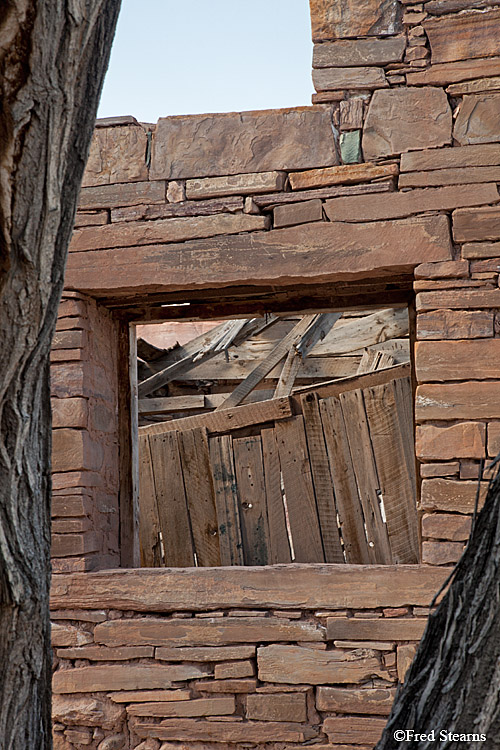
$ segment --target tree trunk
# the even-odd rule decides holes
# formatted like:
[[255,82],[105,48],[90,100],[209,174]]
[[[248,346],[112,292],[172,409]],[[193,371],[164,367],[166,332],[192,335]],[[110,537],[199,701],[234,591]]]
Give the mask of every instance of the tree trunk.
[[[478,516],[468,545],[454,572],[452,583],[437,610],[429,619],[428,625],[404,684],[398,693],[385,731],[375,750],[392,750],[396,748],[483,748],[489,750],[500,748],[500,583],[499,575],[500,555],[500,473],[490,485],[484,508]],[[405,730],[426,734],[434,730],[434,737],[415,739],[396,734]]]
[[46,750],[51,747],[50,698],[51,662],[49,608],[50,558],[50,429],[49,352],[62,287],[66,254],[71,234],[79,188],[89,148],[97,106],[121,0],[1,0],[0,11],[0,495],[0,750]]

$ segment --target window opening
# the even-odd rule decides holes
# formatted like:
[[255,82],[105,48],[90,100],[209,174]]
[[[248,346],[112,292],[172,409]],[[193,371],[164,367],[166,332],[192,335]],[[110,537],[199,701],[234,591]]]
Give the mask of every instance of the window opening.
[[270,315],[260,318],[138,326],[140,497],[141,565],[176,567],[233,565],[265,565],[290,562],[386,564],[419,562],[408,310],[401,307],[338,313]]

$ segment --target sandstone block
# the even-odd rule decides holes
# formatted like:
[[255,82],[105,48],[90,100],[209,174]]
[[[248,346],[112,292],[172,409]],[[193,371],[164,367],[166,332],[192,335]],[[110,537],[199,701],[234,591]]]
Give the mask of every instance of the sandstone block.
[[328,717],[323,724],[323,730],[328,736],[330,743],[348,743],[375,745],[380,738],[386,723],[385,719],[357,717],[353,722],[353,718],[335,717]]
[[485,419],[500,419],[500,382],[465,382],[463,383],[437,384],[420,385],[417,389],[416,398],[416,421],[432,420]]
[[129,716],[153,717],[179,717],[222,716],[234,714],[235,710],[235,700],[233,696],[224,696],[226,697],[203,698],[184,701],[141,703],[127,707],[127,712]]
[[500,181],[500,167],[496,166],[490,167],[478,167],[447,169],[443,169],[431,171],[406,173],[402,174],[399,179],[399,188],[442,186],[456,184],[470,184],[486,182],[496,182]]
[[168,182],[166,195],[168,203],[178,203],[186,201],[186,185],[185,181],[179,180],[175,180]]
[[[93,187],[82,187],[79,197],[79,210],[86,210],[105,209],[146,204],[159,204],[165,202],[165,181],[147,181],[145,182],[125,182],[120,184],[100,185]],[[106,221],[92,222],[93,223],[107,223],[107,212],[105,212]]]
[[74,490],[82,489],[101,488],[105,485],[102,475],[96,472],[86,471],[71,471],[73,472],[55,473],[52,476],[52,482],[53,492],[60,494],[73,494]]
[[467,278],[469,274],[469,263],[463,261],[447,261],[435,263],[426,263],[416,267],[414,275],[416,279],[426,279],[461,278]]
[[394,35],[402,29],[401,17],[402,11],[400,4],[394,0],[387,2],[380,0],[363,0],[359,2],[348,0],[340,3],[321,0],[310,0],[310,6],[313,41],[319,41],[349,37],[380,36]]
[[61,534],[53,533],[51,537],[51,553],[52,557],[64,557],[80,555],[85,555],[90,552],[94,552],[99,551],[100,547],[99,540],[95,532],[91,531],[87,532],[71,534],[69,533]]
[[93,528],[92,521],[88,518],[64,518],[53,520],[51,529],[53,534],[75,534],[87,531]]
[[488,425],[488,456],[495,457],[500,451],[500,422],[490,422]]
[[199,681],[194,684],[196,690],[207,693],[227,693],[242,694],[255,692],[257,685],[257,679],[229,679],[223,680],[221,679],[216,681],[215,680]]
[[115,703],[124,703],[128,704],[144,702],[151,703],[174,701],[187,701],[191,699],[191,691],[188,689],[178,689],[174,690],[153,690],[131,691],[123,691],[111,693],[107,696]]
[[424,515],[422,519],[422,536],[427,537],[451,541],[465,541],[469,538],[471,527],[471,520],[470,516],[433,513]]
[[417,342],[415,347],[416,369],[416,374],[418,382],[461,380],[482,380],[500,378],[500,339],[473,339],[458,341],[427,341]]
[[420,465],[420,474],[422,478],[445,477],[458,476],[460,468],[459,461],[454,462],[430,463]]
[[189,199],[212,198],[229,195],[250,195],[254,193],[264,193],[283,190],[286,177],[284,172],[272,171],[274,172],[262,172],[251,174],[244,174],[194,179],[186,180],[186,197]]
[[378,67],[333,67],[329,68],[323,67],[321,68],[313,69],[313,84],[317,92],[338,89],[361,89],[365,90],[378,89],[389,86],[383,69]]
[[81,398],[69,398],[57,399],[51,400],[52,410],[52,420],[53,428],[84,428],[88,426],[88,400]]
[[[358,224],[319,222],[286,229],[209,240],[200,240],[168,246],[140,247],[82,253],[71,253],[66,270],[66,283],[97,293],[112,294],[115,290],[136,292],[154,287],[159,291],[197,288],[205,283],[208,287],[228,285],[243,278],[250,284],[265,280],[266,284],[282,283],[283,264],[286,259],[289,284],[295,279],[301,283],[312,277],[316,284],[320,275],[324,280],[335,281],[347,275],[352,279],[357,274],[364,277],[383,274],[408,270],[423,262],[451,259],[451,248],[447,218],[443,216],[430,216],[401,221]],[[53,389],[59,395],[81,395],[60,386],[56,388],[53,380]],[[196,269],[188,280],[186,268]]]
[[495,258],[500,257],[500,243],[484,243],[479,242],[475,243],[465,243],[462,247],[462,256],[467,259],[484,258]]
[[61,647],[81,646],[92,642],[92,635],[87,632],[70,625],[64,624],[64,625],[52,623],[51,628],[51,638],[52,646],[56,648]]
[[323,218],[323,205],[321,200],[315,199],[316,200],[306,201],[276,207],[273,212],[274,228],[281,228],[310,222],[321,221]]
[[427,87],[416,89],[397,88],[375,91],[371,100],[365,122],[362,147],[364,155],[367,160],[380,157],[399,154],[403,152],[424,148],[433,148],[450,143],[451,139],[452,113],[445,92],[438,88]]
[[327,636],[329,640],[352,638],[359,640],[391,640],[400,641],[420,639],[425,628],[426,621],[418,618],[374,619],[334,618],[327,618]]
[[479,290],[470,290],[462,289],[458,295],[456,290],[451,291],[429,292],[422,292],[417,295],[416,304],[418,312],[442,308],[458,309],[496,308],[500,307],[500,290],[495,289]]
[[396,693],[396,689],[373,689],[369,688],[357,689],[325,687],[318,687],[317,692],[316,704],[319,711],[342,713],[367,714],[384,716],[389,715]]
[[457,242],[467,242],[477,240],[496,240],[500,239],[500,206],[488,206],[478,209],[459,209],[453,213],[453,231],[454,237]]
[[246,702],[246,715],[248,719],[253,719],[263,721],[307,722],[306,697],[304,693],[280,693],[268,694],[262,693],[260,694],[248,695]]
[[84,622],[91,622],[96,623],[105,621],[107,618],[106,612],[102,610],[91,611],[89,610],[75,610],[66,609],[62,610],[55,610],[51,612],[51,616],[52,620],[78,620]]
[[500,20],[500,10],[490,10],[480,13],[472,12],[438,18],[428,19],[424,21],[423,25],[430,43],[432,54],[432,63],[445,63],[460,60],[468,60],[472,58],[482,58],[500,54],[500,41],[497,31]]
[[282,618],[258,618],[226,617],[218,618],[179,620],[164,620],[151,618],[111,621],[96,626],[95,641],[109,646],[120,645],[194,645],[211,645],[271,641],[324,641],[324,631],[314,623],[306,621],[288,622]]
[[243,661],[236,661],[220,664],[216,664],[214,673],[215,679],[225,679],[249,677],[253,676],[255,671],[253,662],[249,660]]
[[99,470],[102,465],[102,455],[100,446],[92,440],[88,432],[84,430],[69,429],[63,428],[53,430],[52,470],[55,472],[60,472],[86,470]]
[[453,136],[461,145],[487,143],[500,141],[500,94],[481,94],[464,96],[454,127]]
[[420,313],[417,317],[417,339],[421,340],[426,339],[431,340],[480,338],[493,336],[493,312],[480,310],[472,311],[437,310],[432,312]]
[[111,730],[116,729],[120,726],[126,715],[125,710],[122,706],[116,705],[108,699],[99,697],[74,695],[67,696],[55,694],[52,699],[52,715],[53,721],[68,725],[98,726],[105,730]]
[[451,169],[474,168],[500,165],[500,147],[495,144],[484,144],[438,149],[428,149],[402,154],[401,159],[401,172],[440,170]]
[[92,661],[127,661],[131,659],[146,658],[150,658],[154,656],[154,648],[145,646],[134,646],[110,648],[99,646],[86,646],[78,648],[62,648],[57,650],[57,656],[61,658],[72,659],[86,659]]
[[414,658],[416,651],[416,646],[412,644],[398,645],[397,652],[397,665],[398,679],[402,684],[405,680],[406,672],[407,672]]
[[53,691],[57,694],[79,693],[109,691],[169,688],[173,682],[195,679],[211,673],[206,667],[183,664],[166,666],[134,664],[89,666],[54,672],[53,680]]
[[460,96],[465,94],[482,93],[486,93],[500,90],[500,76],[494,76],[492,77],[483,78],[456,84],[452,84],[445,89],[450,96]]
[[360,97],[356,97],[340,102],[340,130],[343,131],[357,130],[362,129],[364,118],[364,109],[365,107],[363,98]]
[[[186,201],[179,203],[172,203],[157,205],[145,205],[113,209],[111,215],[112,223],[131,221],[176,218],[194,216],[209,216],[220,213],[242,213],[244,206],[243,196],[228,196],[220,198],[205,200]],[[250,210],[244,213],[252,213]],[[253,212],[258,213],[258,210]]]
[[359,222],[386,219],[402,218],[427,211],[440,210],[452,210],[460,206],[479,205],[498,200],[498,192],[495,183],[480,185],[472,191],[468,185],[460,185],[437,188],[418,189],[406,192],[396,192],[380,196],[376,194],[363,196],[353,196],[334,198],[326,201],[324,207],[330,221]]
[[53,496],[51,509],[52,513],[52,518],[63,517],[81,517],[91,514],[93,507],[92,501],[89,496],[73,495],[63,496]]
[[66,739],[73,744],[76,744],[82,746],[90,745],[92,742],[92,731],[89,729],[77,728],[79,729],[66,729],[65,734]]
[[485,457],[486,433],[486,427],[484,423],[476,422],[463,422],[446,427],[436,426],[428,424],[416,427],[416,456],[422,460],[431,460],[435,459],[442,460],[460,458],[481,458]]
[[85,228],[74,232],[70,247],[71,251],[75,252],[103,248],[126,247],[147,244],[178,242],[191,239],[267,229],[268,225],[267,217],[244,214],[220,214],[212,216],[175,218],[164,220],[114,224],[98,227]]
[[[366,649],[384,651],[392,651],[394,647],[394,644],[390,642],[374,641],[367,641],[338,640],[334,641],[335,648],[351,649],[349,650],[362,648]],[[405,614],[408,612],[407,608],[403,608]],[[384,612],[391,611],[389,610],[384,610]],[[398,608],[398,612],[401,613],[401,612]]]
[[350,66],[361,67],[386,64],[401,61],[406,47],[406,38],[402,35],[380,39],[348,39],[314,45],[313,54],[313,68],[344,67]]
[[[460,481],[435,478],[437,479],[426,479],[422,482],[421,493],[421,506],[423,510],[432,511],[440,511],[455,512],[464,514],[468,514],[472,513],[474,509],[477,490],[477,482],[473,481]],[[487,482],[483,482],[481,486],[480,499],[480,508],[486,494]]]
[[490,76],[494,76],[500,74],[500,57],[493,57],[482,59],[476,59],[431,65],[429,68],[420,72],[408,73],[406,79],[409,86],[417,86],[432,85],[441,86],[476,78]]
[[424,541],[422,544],[422,562],[431,565],[447,565],[457,563],[463,552],[464,544],[460,542],[432,541]]
[[331,106],[316,106],[291,109],[209,115],[183,116],[160,118],[154,136],[151,169],[151,179],[177,179],[297,169],[335,165],[336,160],[331,121]]
[[72,349],[81,349],[85,347],[87,343],[87,335],[85,330],[63,330],[61,331],[56,331],[52,343],[52,351]]
[[256,650],[256,646],[233,646],[223,647],[204,647],[180,648],[158,647],[156,650],[156,658],[160,660],[171,661],[192,661],[209,662],[247,659],[255,656]]
[[133,125],[128,125],[120,127],[98,128],[94,130],[88,159],[82,182],[82,187],[119,183],[136,182],[148,179],[148,172],[145,160],[147,145],[147,136],[145,131],[141,126]]
[[337,184],[353,184],[378,179],[385,177],[391,177],[398,174],[398,166],[395,164],[383,164],[363,163],[361,164],[352,164],[292,173],[289,176],[290,183],[292,190],[296,190],[319,187]]
[[304,742],[314,737],[317,733],[312,727],[299,725],[295,723],[275,722],[216,722],[185,719],[167,720],[159,724],[139,724],[133,728],[135,732],[141,738],[153,737],[161,740],[190,741],[208,741],[238,743],[295,742]]
[[304,683],[313,684],[350,683],[361,682],[373,675],[383,678],[390,679],[386,671],[382,668],[378,658],[359,656],[354,658],[346,656],[345,652],[335,651],[322,651],[294,646],[272,645],[258,649],[258,675],[260,680],[267,682],[297,684]]

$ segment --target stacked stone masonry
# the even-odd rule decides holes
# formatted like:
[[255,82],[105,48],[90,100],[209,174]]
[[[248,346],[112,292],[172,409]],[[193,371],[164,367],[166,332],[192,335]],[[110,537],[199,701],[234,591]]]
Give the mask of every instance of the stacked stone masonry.
[[[225,750],[240,746],[290,750],[316,739],[316,748],[373,748],[383,725],[397,677],[409,661],[432,598],[449,566],[458,560],[470,531],[481,461],[500,451],[500,193],[500,73],[499,0],[431,0],[414,4],[398,0],[311,0],[315,94],[312,107],[259,112],[162,118],[157,125],[144,125],[129,117],[98,122],[81,193],[53,353],[54,439],[54,571],[58,573],[103,569],[119,565],[120,463],[118,404],[117,300],[142,309],[152,294],[162,304],[237,287],[280,290],[327,287],[342,295],[386,282],[412,281],[415,295],[416,456],[419,462],[422,562],[408,591],[436,574],[420,602],[395,596],[379,604],[331,598],[328,606],[305,606],[301,598],[268,607],[269,594],[260,589],[260,600],[209,605],[178,604],[170,609],[124,601],[117,606],[111,584],[114,573],[89,574],[89,589],[106,574],[110,589],[94,607],[62,596],[55,601],[56,674],[55,723],[56,749]],[[71,587],[78,576],[56,575],[55,587]],[[291,679],[306,663],[308,678],[297,684]],[[181,648],[206,650],[204,661],[186,653]],[[374,568],[362,574],[376,587]],[[338,679],[345,668],[353,682]]]
[[373,587],[361,566],[276,566],[270,569],[212,569],[184,571],[148,570],[57,576],[52,593],[55,662],[53,706],[55,750],[84,746],[92,750],[182,750],[229,750],[236,747],[258,747],[267,750],[295,750],[313,740],[315,748],[373,747],[382,732],[399,681],[403,680],[426,624],[431,599],[450,570],[407,566],[373,568]]

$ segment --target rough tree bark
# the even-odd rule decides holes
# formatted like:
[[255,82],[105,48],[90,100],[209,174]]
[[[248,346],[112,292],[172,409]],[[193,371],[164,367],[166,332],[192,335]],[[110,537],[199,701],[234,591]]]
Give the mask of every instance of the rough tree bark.
[[[393,750],[397,748],[481,748],[490,750],[500,747],[500,475],[498,472],[489,489],[484,507],[478,516],[465,552],[455,569],[451,584],[436,611],[431,616],[404,685],[397,694],[391,715],[376,750]],[[434,730],[434,739],[398,739],[397,731],[412,730],[416,733],[428,734]]]
[[51,651],[48,602],[50,574],[50,428],[49,353],[63,281],[64,268],[81,179],[88,152],[99,98],[121,0],[0,0],[0,490],[0,750],[46,750],[51,747],[50,708]]

